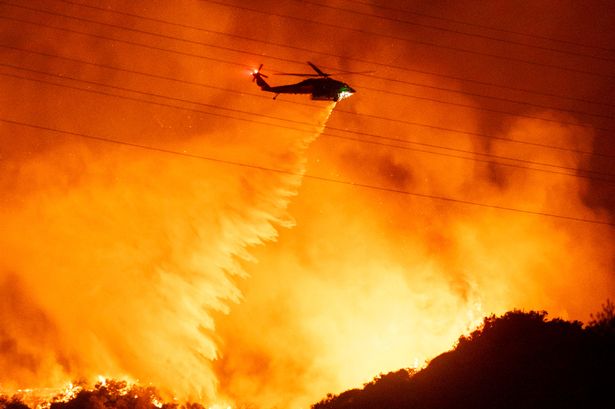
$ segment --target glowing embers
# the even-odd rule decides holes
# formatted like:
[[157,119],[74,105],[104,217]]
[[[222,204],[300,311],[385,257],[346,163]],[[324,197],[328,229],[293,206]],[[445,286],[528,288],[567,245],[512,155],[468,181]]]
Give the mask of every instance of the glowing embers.
[[64,389],[61,394],[57,395],[54,399],[54,401],[59,402],[67,402],[75,398],[80,391],[83,390],[83,387],[79,385],[75,385],[71,381]]
[[[92,387],[81,381],[77,383],[71,382],[60,388],[26,389],[17,390],[13,395],[12,401],[22,403],[32,409],[67,409],[78,407],[124,408],[163,409],[233,409],[233,405],[227,402],[207,403],[189,400],[180,401],[177,397],[166,396],[164,399],[154,386],[143,386],[133,382],[124,380],[117,380],[98,376],[98,382]],[[3,403],[9,401],[4,399],[4,392],[0,392],[0,407],[4,407]]]

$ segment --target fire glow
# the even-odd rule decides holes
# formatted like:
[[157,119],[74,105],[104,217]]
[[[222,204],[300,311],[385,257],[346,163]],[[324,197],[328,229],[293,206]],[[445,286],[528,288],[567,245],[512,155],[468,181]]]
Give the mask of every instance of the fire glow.
[[[72,33],[6,22],[0,27],[16,48],[30,48],[40,54],[1,50],[6,59],[31,71],[2,68],[2,97],[0,131],[0,331],[0,391],[31,393],[49,387],[66,388],[59,399],[73,398],[81,386],[69,380],[87,379],[105,386],[108,379],[132,379],[160,389],[149,401],[158,408],[171,399],[199,401],[211,409],[307,407],[327,394],[362,385],[383,371],[420,367],[482,321],[482,316],[515,308],[547,310],[554,316],[585,320],[615,289],[612,267],[615,252],[612,228],[543,216],[539,214],[573,215],[580,219],[609,220],[611,213],[587,199],[608,194],[577,174],[596,165],[590,153],[602,139],[571,114],[533,107],[528,115],[494,119],[491,113],[458,107],[479,105],[470,95],[455,94],[455,105],[440,105],[387,91],[410,75],[392,66],[452,70],[447,80],[414,73],[427,88],[464,89],[456,80],[458,57],[426,53],[419,58],[407,43],[392,47],[390,39],[353,42],[323,31],[265,24],[253,28],[253,38],[266,38],[271,43],[239,42],[252,17],[204,2],[150,5],[145,0],[111,5],[131,13],[112,14],[53,1],[52,10],[107,22],[89,27],[90,38],[76,20],[61,20]],[[370,59],[392,65],[376,73],[393,81],[357,78],[355,96],[336,105],[292,96],[260,97],[245,68],[273,59],[282,70],[295,71],[308,59],[295,49],[278,50],[277,43],[337,49],[341,57],[323,61],[323,67],[352,64],[340,54],[360,56],[370,48]],[[475,159],[481,155],[520,158],[570,172],[540,172],[520,166],[505,167]],[[0,5],[8,17],[41,18],[37,13]],[[234,40],[188,28],[205,24],[212,30],[232,34]],[[135,25],[144,32],[128,34],[109,27]],[[146,10],[156,19],[143,21],[127,16]],[[357,28],[370,26],[357,16],[343,20]],[[479,78],[498,72],[490,64],[481,65]],[[529,75],[517,80],[521,89],[534,86]],[[466,158],[451,157],[451,151],[476,152]],[[451,148],[445,151],[424,147],[438,143]],[[214,50],[206,53],[197,42],[204,41]],[[161,17],[184,25],[160,24]],[[125,42],[103,40],[113,34]],[[536,148],[549,143],[562,149]],[[511,213],[500,208],[529,209]],[[358,71],[374,67],[342,67]],[[45,69],[57,77],[35,73]],[[460,203],[433,198],[456,198]],[[430,124],[411,128],[408,123]]]

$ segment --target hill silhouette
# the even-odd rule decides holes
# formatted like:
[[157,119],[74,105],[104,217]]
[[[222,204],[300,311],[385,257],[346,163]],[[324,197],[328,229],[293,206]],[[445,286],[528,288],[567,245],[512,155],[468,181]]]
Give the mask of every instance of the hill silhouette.
[[461,337],[455,348],[434,358],[425,369],[419,371],[403,370],[382,375],[360,389],[349,390],[336,396],[331,395],[311,407],[315,409],[368,409],[379,408],[396,409],[499,408],[615,408],[615,317],[613,303],[607,302],[602,311],[585,328],[579,321],[548,320],[546,312],[511,311],[500,317],[491,316],[485,319],[481,328],[466,337]]
[[[311,409],[371,409],[375,408],[398,409],[442,409],[559,408],[615,408],[615,305],[609,301],[585,328],[581,322],[557,319],[547,320],[547,312],[533,312],[511,311],[499,317],[492,316],[485,319],[481,328],[468,335],[460,338],[455,348],[434,358],[425,369],[418,371],[404,369],[379,376],[361,389],[353,389],[335,396],[331,395],[313,405]],[[195,403],[164,403],[154,388],[129,385],[123,381],[106,380],[90,390],[82,389],[69,399],[58,396],[44,407],[51,409],[205,409],[202,405]],[[0,396],[0,409],[30,409],[19,397]]]

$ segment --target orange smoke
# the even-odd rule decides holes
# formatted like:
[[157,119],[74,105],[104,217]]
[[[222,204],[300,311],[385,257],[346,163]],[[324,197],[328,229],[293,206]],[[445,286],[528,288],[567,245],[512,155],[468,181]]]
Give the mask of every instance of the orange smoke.
[[[289,223],[284,210],[301,178],[287,175],[122,147],[71,140],[64,146],[30,154],[30,158],[18,161],[17,188],[4,190],[5,199],[0,224],[2,230],[1,245],[6,252],[2,262],[2,288],[10,297],[3,297],[4,338],[13,346],[2,354],[3,367],[18,369],[2,382],[3,386],[30,386],[75,376],[90,378],[98,373],[116,377],[127,374],[181,394],[200,392],[212,397],[215,383],[207,368],[217,353],[211,334],[214,330],[211,311],[226,311],[227,301],[240,299],[230,276],[243,274],[236,259],[249,257],[245,248],[275,238],[275,226]],[[299,174],[303,167],[300,157],[288,152],[300,152],[301,146],[293,147],[293,140],[305,140],[305,136],[284,134],[289,142],[265,152],[244,152],[239,146],[218,148],[220,157],[258,164],[263,162]],[[244,135],[246,140],[276,138],[275,133],[242,126],[240,132],[229,130],[194,136],[189,142],[192,152],[211,152],[211,142]],[[27,136],[27,129],[4,125],[2,131],[5,139]],[[64,135],[44,133],[37,138],[68,138]]]
[[[126,13],[115,14],[58,0],[31,6],[79,16],[80,20],[2,5],[0,15],[34,22],[2,19],[0,29],[10,48],[2,48],[0,123],[0,332],[0,389],[57,386],[73,379],[96,380],[98,375],[152,384],[171,396],[265,408],[307,406],[329,393],[360,385],[382,372],[419,365],[448,348],[484,315],[516,308],[546,310],[566,318],[586,320],[615,289],[612,269],[614,236],[611,227],[549,216],[608,221],[611,214],[589,199],[607,195],[611,188],[576,174],[599,164],[594,156],[583,154],[606,144],[602,134],[591,129],[609,121],[574,114],[575,104],[603,90],[604,78],[573,82],[571,76],[538,68],[394,39],[408,34],[409,26],[386,20],[297,4],[286,10],[263,4],[270,13],[255,20],[255,12],[203,2],[151,6],[148,1],[112,6]],[[249,69],[263,62],[274,71],[295,71],[312,48],[325,68],[379,71],[349,81],[358,94],[335,107],[298,96],[263,97],[252,82]],[[411,39],[446,42],[488,54],[507,52],[479,37],[450,38],[451,33],[420,28]],[[578,102],[554,103],[544,93],[567,94],[571,83],[578,87]],[[322,27],[273,15],[315,16],[331,24]],[[366,36],[336,27],[337,23],[390,34]],[[484,14],[500,22],[505,14],[490,3]],[[470,5],[449,13],[471,19]],[[532,99],[533,106],[509,103],[506,99]],[[533,49],[520,56],[527,60],[544,51]],[[520,91],[545,88],[541,97]],[[506,84],[514,89],[487,87],[488,83]],[[498,100],[479,98],[476,94],[498,95]],[[376,62],[367,65],[346,54]],[[272,85],[288,83],[271,75]]]
[[[0,315],[4,324],[0,334],[0,366],[4,367],[0,385],[4,389],[56,386],[72,379],[95,380],[97,375],[143,381],[177,396],[205,399],[214,398],[217,381],[209,366],[218,355],[212,312],[227,312],[229,302],[241,299],[232,277],[246,275],[237,260],[250,258],[247,248],[277,238],[276,228],[293,223],[285,210],[301,181],[305,163],[304,149],[320,132],[333,106],[321,103],[321,109],[307,110],[279,106],[277,113],[240,98],[216,104],[227,111],[189,103],[204,99],[215,104],[219,92],[166,81],[151,82],[151,78],[125,72],[118,83],[119,72],[97,65],[86,65],[33,53],[20,60],[18,51],[4,51],[22,70],[3,67],[3,96],[19,103],[2,105],[0,129],[2,165],[1,175],[0,246],[4,251],[0,266]],[[134,60],[133,70],[160,72],[162,63],[174,67],[174,77],[195,83],[202,80],[200,61],[169,55],[170,60],[161,60],[156,51],[74,35],[31,26],[15,45],[48,54],[78,56],[81,60],[99,63],[106,54]],[[292,131],[281,121],[263,119],[260,115],[291,117],[306,124]],[[170,109],[169,101],[119,90],[119,87],[176,97]],[[229,79],[219,67],[208,74],[221,85]],[[11,14],[37,21],[35,13],[11,10]],[[117,87],[110,88],[63,78],[83,79]],[[256,114],[228,117],[233,110],[251,111]],[[108,28],[93,26],[91,32],[108,35]],[[238,70],[233,73],[250,88],[250,81]],[[53,46],[52,38],[62,36],[62,48]],[[127,144],[107,143],[90,137],[109,139]],[[16,34],[18,25],[3,28]],[[63,77],[38,74],[40,70]]]
[[[307,406],[327,394],[358,386],[380,373],[418,365],[450,348],[460,335],[479,323],[485,314],[501,313],[514,308],[548,310],[555,316],[586,320],[615,290],[615,281],[610,271],[615,249],[612,228],[549,217],[469,205],[307,179],[290,208],[298,226],[282,233],[278,241],[257,251],[258,264],[246,267],[252,277],[242,285],[245,300],[218,322],[223,346],[222,359],[215,364],[223,387],[236,402],[274,407]],[[587,179],[514,167],[508,167],[412,151],[345,142],[324,136],[310,150],[309,173],[381,187],[524,210],[608,221],[608,214],[588,208],[582,197],[588,187]],[[578,128],[532,119],[511,120],[498,136],[580,150],[592,150],[592,132]],[[497,140],[482,148],[472,136],[454,136],[448,146],[577,169],[588,167],[588,156]],[[477,132],[478,116],[457,117],[454,112],[420,110],[422,120],[460,123],[470,132]],[[404,133],[391,129],[392,135],[424,144],[443,139],[441,133],[430,131]],[[401,105],[396,117],[408,117],[416,107]],[[564,120],[571,119],[544,111],[545,118]],[[333,114],[332,127],[349,117]]]

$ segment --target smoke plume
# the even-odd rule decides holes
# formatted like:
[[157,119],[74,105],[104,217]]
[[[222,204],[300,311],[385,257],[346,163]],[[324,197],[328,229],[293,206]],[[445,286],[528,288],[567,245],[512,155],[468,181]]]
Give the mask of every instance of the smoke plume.
[[[22,70],[3,67],[2,144],[0,243],[3,255],[0,264],[1,301],[0,364],[3,369],[0,385],[5,389],[55,386],[72,379],[95,380],[97,375],[144,381],[176,396],[208,400],[214,398],[217,382],[209,367],[218,354],[212,313],[228,311],[229,302],[238,302],[241,296],[232,278],[246,276],[238,261],[251,258],[248,248],[277,238],[276,228],[293,224],[285,209],[300,184],[306,146],[320,133],[333,105],[321,104],[320,110],[278,109],[274,116],[291,118],[308,125],[292,128],[258,116],[272,111],[245,102],[239,94],[229,98],[216,91],[198,95],[193,88],[166,81],[149,82],[141,75],[107,69],[102,65],[130,66],[121,62],[128,58],[134,71],[174,71],[174,78],[207,84],[207,77],[220,77],[220,69],[203,72],[196,60],[168,53],[161,68],[155,51],[76,34],[60,39],[60,34],[36,25],[25,29],[17,24],[4,26],[5,38],[15,38],[10,46],[37,50],[18,62]],[[37,14],[6,7],[7,14],[36,21]],[[167,100],[123,89],[177,96],[171,109]],[[233,72],[250,88],[248,66]],[[80,64],[39,54],[76,57],[91,64]],[[87,33],[109,36],[108,26],[93,26]],[[4,49],[6,58],[15,61],[24,54]],[[130,21],[116,16],[112,24],[130,27]],[[233,109],[224,111],[202,108],[203,103]],[[257,115],[227,114],[234,110],[253,111]],[[77,80],[81,79],[115,87],[95,86]],[[78,20],[68,27],[84,30]],[[17,39],[20,28],[25,31],[23,38]],[[109,143],[92,137],[122,142]],[[132,52],[142,53],[135,61]]]
[[[546,0],[521,8],[495,2],[480,6],[414,2],[352,2],[327,7],[301,2],[220,5],[216,2],[108,2],[104,6],[51,0],[0,6],[0,85],[0,320],[0,387],[6,390],[58,386],[72,379],[95,380],[97,375],[152,384],[171,396],[262,408],[306,406],[333,392],[360,385],[382,372],[419,365],[448,348],[485,315],[515,308],[545,310],[564,318],[585,320],[615,293],[613,228],[612,222],[613,150],[608,140],[614,114],[612,78],[613,6],[597,11],[581,5],[555,11]],[[329,73],[338,69],[375,72],[342,79],[359,92],[336,105],[283,94],[275,102],[250,82],[250,70],[264,62],[263,73],[309,71],[308,59]],[[293,79],[269,75],[272,85],[292,83]]]

